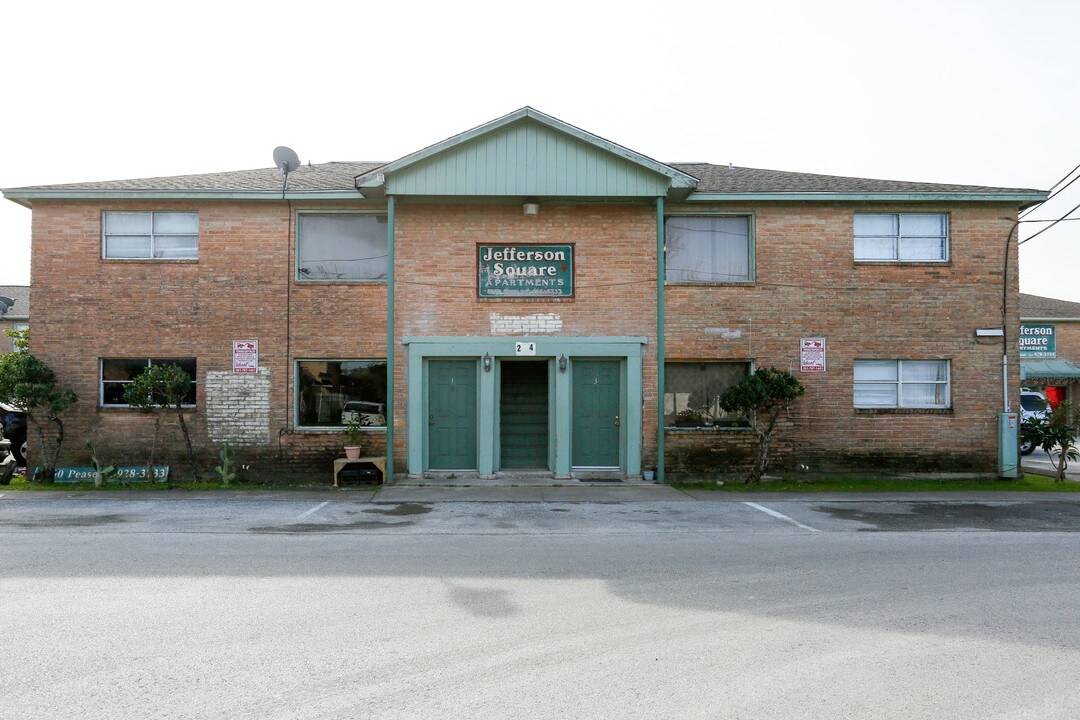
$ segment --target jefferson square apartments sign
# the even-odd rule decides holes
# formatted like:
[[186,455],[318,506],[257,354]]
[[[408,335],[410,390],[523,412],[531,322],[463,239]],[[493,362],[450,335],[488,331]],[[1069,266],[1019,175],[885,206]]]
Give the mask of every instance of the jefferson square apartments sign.
[[559,245],[504,245],[482,244],[477,246],[478,296],[482,298],[513,297],[572,297],[574,293],[574,248],[573,244]]

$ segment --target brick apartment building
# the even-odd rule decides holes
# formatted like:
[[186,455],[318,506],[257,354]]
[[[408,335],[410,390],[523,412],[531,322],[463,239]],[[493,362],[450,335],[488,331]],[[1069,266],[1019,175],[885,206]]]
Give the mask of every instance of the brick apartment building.
[[[205,458],[227,439],[249,460],[326,472],[341,448],[343,423],[352,418],[366,425],[365,454],[384,454],[389,441],[396,474],[543,472],[559,478],[593,472],[635,478],[657,466],[669,476],[731,472],[747,464],[754,435],[715,403],[721,391],[758,366],[791,369],[807,392],[787,418],[777,456],[780,466],[994,469],[1003,392],[1001,337],[976,337],[976,329],[1019,326],[1016,252],[1004,250],[1018,210],[1046,198],[1042,191],[847,178],[694,163],[664,164],[527,107],[390,163],[334,162],[294,169],[284,190],[278,169],[11,189],[4,196],[33,209],[33,349],[81,396],[68,421],[70,438],[94,438],[109,461],[140,461],[151,421],[123,405],[123,385],[149,364],[176,361],[198,379],[188,418]],[[245,372],[233,372],[236,341],[257,341],[257,364],[247,349]],[[1015,398],[1020,386],[1017,348],[1008,347],[1008,394]],[[68,444],[75,461],[82,441]]]

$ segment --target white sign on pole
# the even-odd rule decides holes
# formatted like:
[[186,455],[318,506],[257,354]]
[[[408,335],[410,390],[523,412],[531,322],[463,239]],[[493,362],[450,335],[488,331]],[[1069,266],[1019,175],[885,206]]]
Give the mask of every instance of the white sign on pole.
[[243,340],[241,341],[233,341],[233,373],[256,373],[258,369],[258,340]]
[[826,338],[801,338],[800,363],[800,372],[826,372]]
[[515,342],[515,354],[518,356],[536,356],[536,346],[535,342]]

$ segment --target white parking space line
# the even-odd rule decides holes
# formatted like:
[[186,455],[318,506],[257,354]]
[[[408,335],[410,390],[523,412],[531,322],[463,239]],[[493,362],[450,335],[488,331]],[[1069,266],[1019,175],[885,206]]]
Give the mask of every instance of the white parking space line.
[[806,525],[795,520],[783,514],[771,509],[753,502],[744,502],[744,504],[756,509],[769,515],[795,525],[801,528],[814,532],[819,532],[820,530]]
[[303,519],[311,515],[325,507],[330,503],[327,501],[319,504],[311,508],[297,516],[292,520],[295,522]]

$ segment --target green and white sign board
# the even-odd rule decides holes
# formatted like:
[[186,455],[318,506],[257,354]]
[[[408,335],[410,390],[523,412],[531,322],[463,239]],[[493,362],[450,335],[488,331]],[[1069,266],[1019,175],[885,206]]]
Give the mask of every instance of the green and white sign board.
[[511,245],[479,244],[478,249],[478,297],[485,298],[520,297],[530,298],[541,297],[572,297],[574,293],[574,246],[570,244],[562,245]]
[[1019,341],[1020,359],[1056,358],[1056,337],[1054,324],[1022,324],[1020,328]]
[[[56,467],[55,482],[94,482],[95,470],[92,466]],[[147,482],[147,470],[146,466],[121,466],[105,480],[110,483],[123,482]],[[152,466],[153,482],[167,482],[169,473],[169,466]],[[34,477],[38,477],[43,469],[37,466],[34,472]]]

